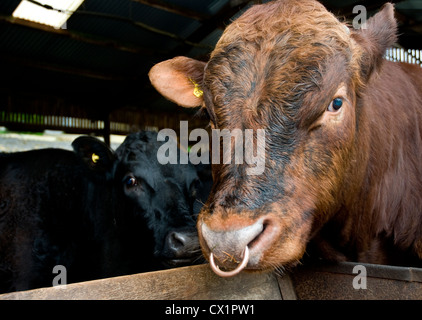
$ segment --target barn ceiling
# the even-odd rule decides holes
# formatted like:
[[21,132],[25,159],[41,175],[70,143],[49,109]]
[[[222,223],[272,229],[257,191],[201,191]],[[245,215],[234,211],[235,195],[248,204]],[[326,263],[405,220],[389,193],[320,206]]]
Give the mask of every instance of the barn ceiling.
[[[0,67],[2,79],[0,86],[0,104],[4,102],[7,95],[31,92],[38,95],[60,97],[64,99],[83,100],[88,108],[105,108],[109,111],[129,105],[135,108],[161,110],[176,110],[177,107],[159,96],[149,83],[147,73],[154,64],[177,55],[185,55],[200,59],[206,59],[227,24],[238,16],[251,5],[260,1],[234,0],[86,0],[71,17],[66,24],[66,29],[57,29],[23,20],[13,18],[12,13],[21,0],[0,0]],[[406,48],[422,49],[422,0],[417,0],[395,1],[400,34],[399,44]],[[332,12],[350,19],[354,17],[352,10],[355,5],[362,4],[367,8],[369,14],[376,12],[385,1],[369,0],[365,1],[353,0],[320,0]]]

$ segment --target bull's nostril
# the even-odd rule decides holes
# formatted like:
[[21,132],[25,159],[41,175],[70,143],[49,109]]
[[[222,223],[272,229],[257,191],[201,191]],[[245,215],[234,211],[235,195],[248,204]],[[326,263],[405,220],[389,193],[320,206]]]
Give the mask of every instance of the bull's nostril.
[[273,225],[270,221],[264,220],[263,223],[263,227],[261,231],[248,245],[249,249],[254,248],[260,247],[265,243],[271,238],[272,238],[274,229]]
[[261,232],[253,239],[248,243],[248,247],[251,248],[253,248],[260,240],[260,239],[265,232],[266,228],[267,228],[267,224],[265,223],[263,223],[263,227]]

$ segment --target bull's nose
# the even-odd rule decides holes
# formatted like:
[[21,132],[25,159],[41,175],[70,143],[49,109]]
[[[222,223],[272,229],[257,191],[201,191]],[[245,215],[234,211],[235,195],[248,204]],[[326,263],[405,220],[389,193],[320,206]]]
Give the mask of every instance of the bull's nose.
[[[264,242],[268,242],[269,238],[267,234],[269,222],[263,218],[250,225],[236,230],[212,230],[206,223],[202,223],[201,232],[203,239],[210,252],[210,262],[213,269],[217,274],[224,276],[221,271],[214,269],[213,262],[221,268],[230,269],[234,269],[237,271],[228,273],[230,276],[237,273],[238,266],[243,264],[249,268],[254,268],[258,263],[262,254],[262,249],[266,247]],[[248,260],[246,265],[245,261],[245,248],[248,247]]]

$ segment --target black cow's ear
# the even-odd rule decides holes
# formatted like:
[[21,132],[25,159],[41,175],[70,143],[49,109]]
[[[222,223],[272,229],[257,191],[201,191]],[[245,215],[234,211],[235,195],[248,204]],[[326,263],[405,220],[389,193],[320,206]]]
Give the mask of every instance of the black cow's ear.
[[370,18],[368,20],[358,31],[353,32],[351,36],[360,47],[362,54],[360,58],[361,72],[364,80],[368,80],[373,71],[378,69],[383,60],[383,57],[387,49],[392,46],[397,40],[397,23],[394,16],[394,6],[390,3],[386,3],[377,14]]
[[88,136],[82,136],[77,138],[72,142],[72,146],[74,151],[88,166],[92,170],[99,172],[107,172],[111,170],[115,161],[117,159],[113,150],[108,147],[105,143],[96,138]]

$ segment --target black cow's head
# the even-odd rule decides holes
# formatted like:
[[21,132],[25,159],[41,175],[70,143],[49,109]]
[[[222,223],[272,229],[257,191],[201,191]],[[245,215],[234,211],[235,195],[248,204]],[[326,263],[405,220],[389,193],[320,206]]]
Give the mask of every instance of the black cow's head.
[[[200,256],[200,251],[196,228],[196,215],[202,205],[198,207],[198,203],[207,199],[197,199],[201,183],[196,168],[190,164],[174,164],[161,165],[157,159],[157,151],[164,142],[157,142],[157,132],[139,132],[128,136],[123,143],[116,151],[119,161],[116,171],[116,179],[120,179],[125,195],[133,205],[131,211],[125,213],[126,217],[130,216],[134,225],[143,224],[147,227],[143,232],[154,239],[154,257],[160,259],[165,265],[176,266],[191,263]],[[142,241],[148,246],[149,240],[144,237]]]
[[159,268],[163,266],[178,266],[193,263],[201,254],[195,225],[196,217],[202,205],[198,206],[199,200],[201,203],[207,199],[197,200],[196,196],[201,184],[194,166],[190,164],[184,165],[161,165],[157,160],[157,150],[161,143],[157,141],[157,134],[152,132],[140,132],[128,136],[120,147],[114,152],[98,139],[90,137],[79,137],[72,144],[74,150],[94,172],[107,175],[113,182],[112,199],[105,199],[114,207],[109,209],[114,212],[115,226],[118,234],[117,238],[122,251],[121,255],[126,259],[123,263],[129,264],[128,269],[135,271]]

